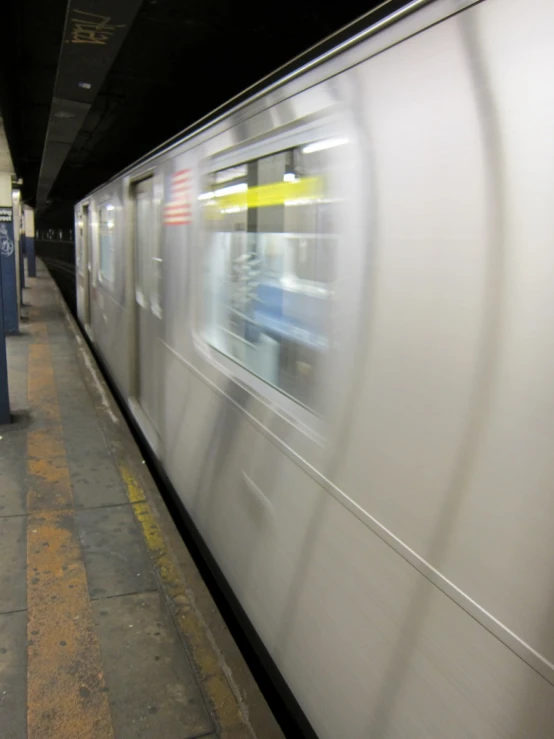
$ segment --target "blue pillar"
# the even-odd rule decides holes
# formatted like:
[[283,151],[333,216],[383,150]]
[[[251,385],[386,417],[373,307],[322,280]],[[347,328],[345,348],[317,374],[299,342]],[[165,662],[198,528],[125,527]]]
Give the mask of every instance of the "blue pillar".
[[36,277],[35,237],[34,216],[34,210],[28,206],[25,206],[24,211],[25,241],[25,250],[27,258],[27,268],[29,277]]
[[5,335],[11,335],[19,333],[18,316],[18,294],[15,240],[14,235],[13,212],[12,207],[0,207],[0,258],[2,262],[2,271],[1,275],[3,299],[3,325]]
[[13,189],[12,194],[13,218],[14,246],[15,250],[14,254],[16,271],[16,303],[18,324],[20,323],[21,317],[20,311],[22,304],[21,273],[21,261],[20,257],[21,243],[21,233],[22,211],[21,194],[19,190]]
[[3,295],[2,285],[3,281],[2,276],[3,259],[0,258],[0,424],[5,424],[10,423],[11,419],[8,386],[6,343],[4,328]]
[[23,305],[23,290],[25,287],[25,271],[24,267],[25,245],[24,216],[24,206],[21,202],[20,211],[20,222],[17,226],[19,230],[19,241],[20,279],[21,301],[21,305]]
[[21,233],[18,253],[18,257],[20,261],[20,282],[21,298],[21,302],[23,302],[22,291],[25,287],[24,259],[24,244],[25,238],[24,234]]

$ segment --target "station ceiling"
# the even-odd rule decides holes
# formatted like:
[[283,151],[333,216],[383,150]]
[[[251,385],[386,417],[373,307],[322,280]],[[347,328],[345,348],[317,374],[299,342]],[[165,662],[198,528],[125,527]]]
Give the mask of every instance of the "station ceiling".
[[39,206],[39,220],[56,226],[71,222],[73,204],[85,194],[142,155],[321,40],[381,4],[367,0],[282,0],[278,3],[239,3],[223,0],[97,0],[4,0],[2,7],[3,59],[0,74],[0,110],[17,176],[23,179],[23,200]]

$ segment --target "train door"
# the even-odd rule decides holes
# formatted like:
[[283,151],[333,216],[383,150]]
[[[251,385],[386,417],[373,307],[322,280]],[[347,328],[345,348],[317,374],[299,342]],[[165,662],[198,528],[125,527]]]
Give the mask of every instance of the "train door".
[[89,204],[83,207],[83,227],[82,231],[83,247],[84,281],[84,325],[88,327],[91,323],[91,302],[92,280],[92,236],[91,221],[89,209]]
[[161,332],[161,314],[156,296],[159,292],[155,216],[153,200],[153,177],[135,183],[134,190],[134,227],[135,325],[136,357],[135,372],[135,396],[140,408],[157,433],[159,428],[157,357],[159,353],[157,345]]

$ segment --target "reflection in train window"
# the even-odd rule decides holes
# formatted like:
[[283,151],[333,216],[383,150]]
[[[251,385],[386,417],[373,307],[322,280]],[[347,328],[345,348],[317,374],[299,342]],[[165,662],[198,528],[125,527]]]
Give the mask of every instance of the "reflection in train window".
[[332,198],[329,188],[332,169],[328,150],[346,142],[337,138],[297,147],[209,174],[199,197],[202,203],[207,231],[204,293],[205,335],[211,345],[305,406],[318,411],[317,385],[323,359],[329,348],[329,322],[337,238],[337,201]]
[[114,247],[115,231],[114,233],[115,223],[114,205],[109,204],[102,206],[99,210],[99,245],[100,249],[99,270],[102,281],[110,283],[114,282],[114,264],[115,258]]

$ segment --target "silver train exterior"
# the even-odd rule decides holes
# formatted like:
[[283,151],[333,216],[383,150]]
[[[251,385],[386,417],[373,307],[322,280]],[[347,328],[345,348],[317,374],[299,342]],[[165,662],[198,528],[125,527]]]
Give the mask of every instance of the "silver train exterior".
[[554,737],[554,381],[554,184],[553,3],[549,1],[415,2],[240,105],[123,172],[77,205],[78,314],[151,446],[262,641],[321,739],[508,739]]

